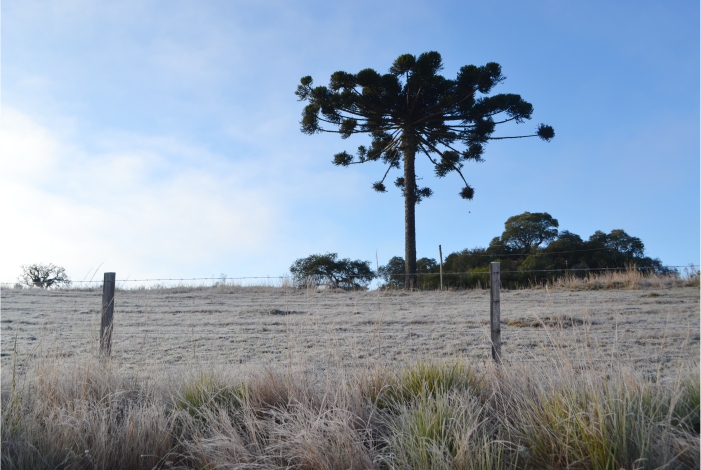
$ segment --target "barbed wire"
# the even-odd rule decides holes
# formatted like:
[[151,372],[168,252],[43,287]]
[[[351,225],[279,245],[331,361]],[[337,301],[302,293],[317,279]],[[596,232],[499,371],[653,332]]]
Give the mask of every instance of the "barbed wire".
[[[563,272],[586,271],[627,271],[632,269],[639,270],[655,270],[655,267],[640,267],[634,266],[632,267],[621,267],[589,268],[566,268],[552,269],[530,270],[500,270],[500,274],[517,274],[526,273],[549,272]],[[461,275],[472,274],[489,275],[490,271],[467,271],[463,272],[444,272],[443,276],[452,275]],[[442,273],[432,273],[419,272],[408,275],[428,276],[429,275],[439,275]],[[663,268],[671,269],[684,268],[688,268],[693,265],[684,265],[682,266],[663,266]],[[385,274],[381,276],[389,276],[406,277],[408,274]]]
[[[468,256],[494,257],[509,256],[532,256],[549,255],[565,253],[585,252],[592,251],[613,251],[616,253],[622,254],[624,253],[615,248],[609,247],[601,247],[597,248],[581,249],[574,250],[552,251],[553,252],[545,251],[538,251],[534,253],[475,253],[470,251],[469,249],[462,252],[452,253],[459,255],[465,251],[467,251]],[[501,245],[492,245],[488,248],[477,248],[473,250],[478,250],[482,249],[487,250],[493,246],[500,247],[508,247],[509,245]]]
[[[295,275],[282,275],[278,276],[247,276],[231,277],[227,276],[211,277],[175,278],[124,279],[118,279],[119,283],[132,282],[180,281],[193,281],[214,280],[222,282],[244,280],[255,280],[296,279]],[[599,272],[606,271],[628,271],[632,270],[645,271],[655,270],[655,267],[645,267],[630,266],[626,267],[579,268],[539,269],[541,270],[501,270],[500,274],[519,274],[534,273],[557,272],[567,273],[572,272],[595,271]],[[417,272],[408,274],[386,274],[376,275],[380,278],[394,277],[401,278],[408,276],[440,276],[440,273]],[[475,271],[449,272],[444,272],[442,276],[471,275],[489,275],[490,271]],[[667,269],[690,268],[698,271],[697,265],[691,264],[685,265],[674,265],[662,266]],[[71,284],[101,284],[104,280],[70,281]],[[0,285],[6,285],[13,286],[21,283],[18,281],[14,282],[2,282]],[[367,277],[366,275],[346,275],[341,278],[348,278]],[[326,277],[324,276],[318,275],[318,277]]]

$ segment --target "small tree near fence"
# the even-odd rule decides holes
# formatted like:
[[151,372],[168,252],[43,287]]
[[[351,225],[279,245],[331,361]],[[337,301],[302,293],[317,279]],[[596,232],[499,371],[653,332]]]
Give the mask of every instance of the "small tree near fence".
[[22,273],[19,278],[20,282],[31,287],[38,287],[46,289],[53,287],[69,286],[71,282],[65,271],[65,268],[49,264],[32,264],[21,266]]
[[290,270],[294,277],[296,287],[315,287],[323,285],[333,288],[352,289],[364,289],[376,277],[370,266],[370,262],[361,260],[339,259],[336,253],[328,253],[324,254],[314,254],[304,258],[297,259],[291,267]]
[[[384,281],[383,288],[405,288],[405,262],[403,258],[395,256],[390,259],[387,264],[378,268],[378,277]],[[440,287],[440,279],[437,275],[439,272],[438,264],[436,259],[424,257],[417,260],[416,264],[417,270],[417,286],[422,289],[431,289]]]
[[403,288],[405,284],[405,260],[401,257],[396,256],[391,258],[387,264],[378,268],[378,276],[385,281],[384,287]]

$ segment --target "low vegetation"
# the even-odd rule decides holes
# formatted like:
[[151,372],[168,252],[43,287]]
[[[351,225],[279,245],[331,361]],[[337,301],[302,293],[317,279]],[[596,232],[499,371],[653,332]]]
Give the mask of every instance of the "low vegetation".
[[[503,234],[492,239],[487,248],[467,249],[449,254],[445,259],[443,270],[444,285],[455,288],[475,288],[488,284],[489,263],[500,262],[502,286],[510,288],[519,288],[565,281],[569,284],[600,284],[601,278],[626,270],[636,270],[647,276],[681,276],[676,270],[664,266],[661,261],[645,255],[645,248],[642,241],[620,229],[612,230],[609,234],[598,230],[586,240],[568,230],[558,231],[559,222],[549,214],[525,212],[506,219]],[[434,258],[423,257],[416,261],[418,277],[417,286],[421,289],[435,289],[440,287],[439,264]],[[379,268],[378,275],[387,287],[403,288],[405,284],[404,259],[400,257],[392,257],[387,264]],[[698,280],[698,273],[692,265],[690,275]]]
[[[2,469],[208,469],[221,468],[378,469],[590,469],[700,468],[699,424],[698,289],[661,291],[667,284],[698,282],[698,276],[648,275],[632,270],[560,280],[560,289],[504,292],[505,363],[501,368],[480,359],[486,356],[464,349],[465,341],[485,341],[469,334],[483,318],[484,292],[305,291],[267,287],[240,288],[223,281],[213,288],[184,287],[123,292],[119,300],[122,331],[115,360],[103,362],[81,348],[63,328],[68,325],[77,339],[90,336],[88,313],[95,298],[76,291],[14,290],[3,298],[3,333],[20,341],[3,349],[1,461]],[[56,347],[41,343],[38,314],[52,332],[62,333]],[[363,357],[344,343],[336,328],[352,330]],[[224,331],[253,326],[249,333],[233,333],[230,347],[217,339]],[[265,368],[265,364],[284,364],[291,353],[309,354],[282,369]],[[156,323],[164,332],[171,324],[174,331],[155,340],[145,332]],[[307,347],[307,338],[327,334],[330,346]],[[208,367],[199,366],[194,354],[203,355],[205,345],[214,357]],[[209,329],[187,342],[185,330],[200,328],[205,320]],[[438,357],[445,352],[448,359],[405,364],[419,357]],[[390,330],[397,336],[373,343],[374,336]],[[622,289],[616,292],[583,292],[578,289]],[[61,312],[61,322],[48,323],[54,311]],[[620,337],[611,349],[612,324]],[[462,349],[446,349],[457,336]],[[253,349],[255,356],[236,356]],[[280,346],[286,339],[297,344]],[[466,319],[472,326],[460,329]]]
[[[658,273],[650,270],[640,269],[633,264],[621,269],[579,272],[552,272],[541,275],[524,272],[501,272],[502,287],[508,289],[544,289],[549,288],[579,290],[654,289],[666,289],[676,287],[699,287],[701,278],[697,266],[691,265],[680,272],[676,271],[669,271]],[[444,274],[444,287],[451,290],[470,289],[486,289],[489,285],[489,274],[488,267],[484,267],[481,271],[477,271],[466,274],[456,274],[448,272]],[[440,285],[439,273],[424,273],[418,275],[418,284],[420,289],[434,290]],[[381,287],[385,289],[392,289],[403,288],[403,282],[387,282]],[[380,266],[381,272],[386,267]],[[425,260],[421,259],[419,264]]]
[[[630,266],[626,269],[617,271],[591,272],[584,275],[579,275],[568,273],[554,278],[539,285],[534,282],[530,287],[546,287],[589,290],[610,289],[665,289],[675,287],[700,287],[700,281],[699,270],[693,265],[691,265],[680,273],[675,271],[663,273],[657,273],[638,269],[634,266]],[[654,293],[650,296],[660,295]]]
[[692,363],[679,369],[675,378],[654,381],[616,364],[603,373],[585,372],[564,361],[543,367],[527,363],[514,366],[478,366],[460,361],[424,362],[396,371],[375,369],[352,375],[319,376],[267,369],[244,378],[225,370],[175,374],[163,371],[119,372],[115,364],[87,360],[71,365],[39,364],[31,375],[2,381],[2,469],[164,468],[437,469],[553,468],[592,469],[699,468],[699,363]]

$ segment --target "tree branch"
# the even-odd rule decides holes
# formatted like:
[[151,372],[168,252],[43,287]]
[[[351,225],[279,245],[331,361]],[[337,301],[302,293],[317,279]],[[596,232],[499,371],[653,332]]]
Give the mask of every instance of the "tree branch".
[[515,139],[532,137],[536,137],[539,135],[535,134],[531,134],[533,135],[514,136],[500,137],[489,137],[486,139],[491,140],[496,140]]
[[[435,152],[442,156],[443,158],[443,153],[434,146],[421,137],[418,138],[421,140]],[[466,186],[468,185],[460,169],[451,163],[451,167],[458,173],[465,184]],[[428,156],[428,154],[425,149],[421,150]],[[433,163],[433,160],[432,160],[429,155],[429,160],[430,158]],[[434,164],[436,164],[435,161]]]

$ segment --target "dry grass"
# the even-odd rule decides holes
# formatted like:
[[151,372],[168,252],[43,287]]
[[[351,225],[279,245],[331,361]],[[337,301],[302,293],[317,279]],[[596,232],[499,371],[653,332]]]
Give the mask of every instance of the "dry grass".
[[[260,368],[271,364],[302,367],[319,373],[337,367],[366,369],[378,364],[388,367],[400,367],[421,357],[444,359],[459,357],[478,363],[490,360],[488,291],[378,292],[313,291],[264,287],[215,287],[117,291],[112,354],[121,367],[141,370],[156,362],[166,367],[187,367],[197,370],[223,364]],[[699,288],[671,288],[588,290],[557,288],[502,291],[502,351],[506,360],[538,359],[543,349],[553,348],[550,334],[554,333],[561,350],[576,358],[584,345],[595,345],[592,359],[625,358],[655,375],[659,364],[672,371],[678,361],[698,359]],[[1,348],[0,361],[3,367],[10,366],[14,337],[18,339],[18,370],[23,370],[36,360],[74,361],[90,358],[95,352],[100,322],[101,291],[47,290],[3,290],[2,294]],[[561,328],[572,323],[576,328]]]
[[2,401],[2,469],[242,468],[357,469],[390,469],[599,468],[604,469],[699,468],[699,363],[686,364],[672,379],[652,381],[618,363],[601,373],[584,372],[563,361],[546,368],[527,363],[514,366],[477,366],[457,360],[446,362],[420,363],[395,371],[376,369],[353,375],[316,376],[264,369],[244,379],[224,370],[168,374],[156,369],[139,375],[115,372],[115,364],[87,361],[58,367],[42,364],[11,386],[3,380]]
[[680,274],[675,273],[664,275],[649,273],[639,270],[635,266],[631,266],[624,270],[589,274],[583,277],[572,274],[567,274],[548,283],[548,287],[555,288],[582,289],[592,290],[605,289],[666,289],[676,287],[699,287],[701,278],[698,271],[694,265],[691,265]]
[[[502,296],[503,367],[491,364],[484,323],[488,292],[313,292],[265,287],[185,288],[119,292],[112,362],[96,359],[96,316],[89,313],[100,300],[99,291],[3,291],[2,469],[81,469],[166,468],[429,469],[590,469],[699,468],[699,289],[644,285],[636,280],[635,289],[586,291],[574,288],[505,291]],[[215,340],[221,336],[232,337],[233,347]],[[248,362],[237,355],[251,347]],[[147,335],[149,328],[158,328],[162,335]],[[18,338],[15,355],[12,338]]]

